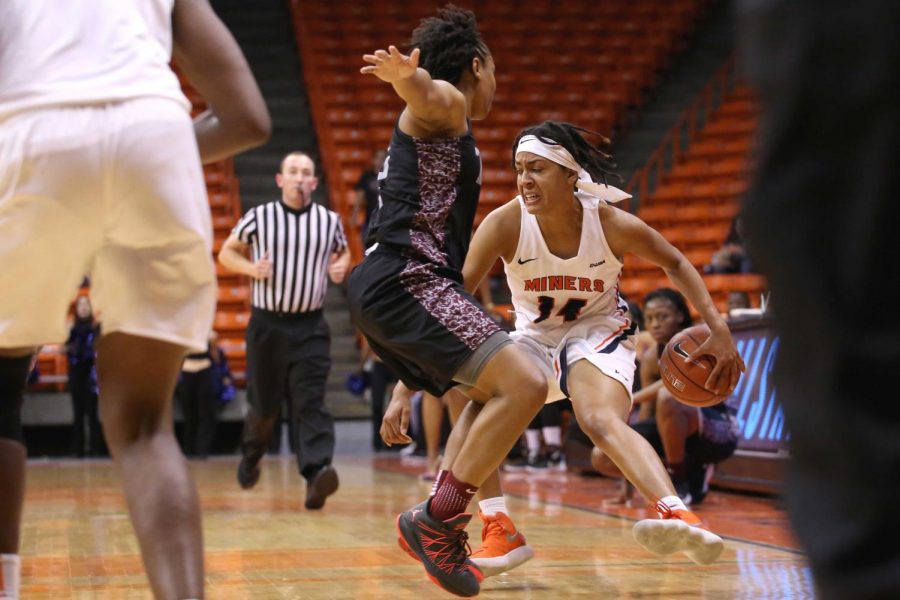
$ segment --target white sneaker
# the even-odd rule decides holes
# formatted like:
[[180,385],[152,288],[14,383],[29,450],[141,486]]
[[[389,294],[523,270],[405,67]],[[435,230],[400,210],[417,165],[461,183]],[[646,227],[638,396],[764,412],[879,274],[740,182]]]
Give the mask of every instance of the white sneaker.
[[708,530],[699,518],[693,512],[678,509],[673,511],[661,503],[656,506],[662,518],[642,520],[635,524],[633,531],[636,541],[649,552],[659,555],[666,555],[681,551],[696,564],[707,565],[716,561],[724,549],[724,543],[722,538]]

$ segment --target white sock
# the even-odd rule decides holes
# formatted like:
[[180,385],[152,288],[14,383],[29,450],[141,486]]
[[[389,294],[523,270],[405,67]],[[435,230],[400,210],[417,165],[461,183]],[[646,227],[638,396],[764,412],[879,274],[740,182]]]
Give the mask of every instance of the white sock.
[[526,440],[526,444],[529,454],[533,455],[537,455],[541,447],[541,431],[536,429],[526,429],[525,434]]
[[678,510],[688,510],[681,498],[676,495],[671,495],[663,498],[659,501],[673,511]]
[[561,447],[561,427],[559,426],[542,427],[543,439],[548,446],[552,446]]
[[505,497],[501,496],[486,499],[478,502],[481,512],[486,516],[492,516],[498,513],[503,513],[509,516],[509,513],[505,501]]
[[17,600],[19,596],[20,570],[20,557],[16,554],[0,554],[0,598],[6,598],[12,600]]

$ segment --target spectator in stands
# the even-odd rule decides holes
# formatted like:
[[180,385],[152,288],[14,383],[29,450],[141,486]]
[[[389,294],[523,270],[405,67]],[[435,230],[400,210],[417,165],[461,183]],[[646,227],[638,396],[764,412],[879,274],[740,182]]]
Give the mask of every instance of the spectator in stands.
[[[325,405],[325,387],[331,365],[329,328],[322,312],[329,278],[336,284],[342,283],[349,267],[350,255],[340,216],[311,200],[318,183],[314,162],[308,153],[296,151],[285,155],[275,178],[282,197],[251,209],[239,221],[219,253],[219,262],[227,268],[252,277],[252,312],[247,331],[247,369],[249,410],[245,418],[242,443],[242,459],[236,474],[241,487],[247,490],[256,484],[260,476],[259,464],[266,450],[287,388],[292,403],[288,412],[293,423],[292,432],[298,470],[307,482],[306,509],[320,509],[338,487],[338,476],[332,464],[335,443],[333,418]],[[249,249],[252,253],[252,261],[244,255]]]
[[742,236],[742,226],[739,218],[734,218],[732,222],[728,233],[722,247],[714,253],[710,264],[704,267],[704,274],[726,274],[751,273],[755,271],[744,247]]
[[[361,237],[364,245],[371,217],[378,206],[379,191],[378,186],[378,175],[382,170],[386,156],[386,150],[380,149],[373,154],[371,166],[362,173],[355,186],[356,200],[351,215],[351,223],[360,225]],[[360,215],[362,215],[362,223],[360,223]]]
[[[22,438],[20,411],[31,354],[37,345],[66,339],[66,311],[85,271],[91,276],[91,298],[103,318],[103,333],[96,347],[103,431],[122,479],[129,513],[153,593],[157,598],[203,598],[205,580],[200,506],[196,489],[173,433],[171,409],[174,387],[185,351],[203,348],[215,308],[216,282],[210,255],[212,232],[201,162],[218,161],[268,140],[271,124],[264,100],[237,43],[206,1],[74,2],[62,6],[54,0],[4,0],[0,5],[0,241],[4,287],[0,305],[0,597],[18,596],[20,514],[24,503],[26,450]],[[189,104],[170,65],[172,59],[212,107],[191,120]]]
[[[78,457],[99,455],[102,451],[103,444],[100,423],[98,416],[98,390],[97,386],[95,342],[99,339],[100,329],[99,323],[95,321],[90,301],[87,295],[78,295],[75,304],[75,316],[65,347],[68,365],[68,388],[71,395],[73,408],[72,453]],[[89,435],[85,438],[85,427]]]
[[[656,344],[646,349],[641,359],[641,390],[634,395],[634,403],[640,406],[639,420],[632,426],[650,443],[665,462],[679,496],[687,504],[701,504],[707,493],[711,466],[731,456],[736,448],[738,432],[736,418],[725,404],[700,409],[678,402],[663,386],[659,372],[659,359],[662,349],[675,334],[692,325],[692,319],[684,297],[673,289],[661,288],[649,293],[644,299],[644,315],[647,327]],[[601,473],[611,476],[621,476],[618,470],[609,458],[594,450],[594,465]],[[631,489],[627,488],[620,501],[627,502],[631,496]]]
[[222,395],[228,382],[222,380],[231,377],[222,368],[224,354],[219,346],[217,333],[213,330],[209,336],[207,347],[203,352],[191,353],[186,356],[176,391],[176,395],[181,405],[183,417],[182,448],[186,456],[204,459],[211,453],[215,436],[216,424]]
[[727,304],[727,312],[729,316],[732,316],[732,311],[737,311],[751,308],[750,298],[748,293],[744,291],[732,291],[728,293]]
[[900,373],[900,321],[892,318],[857,318],[856,311],[864,307],[868,315],[892,315],[896,310],[896,283],[900,278],[896,236],[900,222],[900,168],[900,123],[896,89],[900,88],[898,21],[895,2],[823,2],[815,0],[740,1],[743,38],[742,69],[757,87],[762,109],[757,177],[746,200],[743,214],[750,251],[771,288],[780,343],[775,369],[775,385],[791,438],[787,504],[793,527],[810,560],[818,597],[824,600],[900,598],[900,522],[895,511],[900,492],[900,408],[890,374]]

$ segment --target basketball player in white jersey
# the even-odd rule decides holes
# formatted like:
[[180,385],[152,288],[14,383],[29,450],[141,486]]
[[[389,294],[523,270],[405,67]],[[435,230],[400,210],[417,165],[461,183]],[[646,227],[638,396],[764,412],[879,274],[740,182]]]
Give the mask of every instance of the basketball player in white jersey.
[[[19,596],[19,522],[24,494],[25,453],[20,415],[29,358],[36,347],[65,340],[67,308],[85,274],[90,275],[92,300],[104,316],[103,336],[98,345],[98,371],[104,434],[123,479],[125,495],[153,593],[160,598],[202,598],[204,577],[200,511],[195,487],[172,431],[171,398],[185,351],[205,349],[214,313],[216,293],[211,224],[201,164],[230,156],[267,140],[271,124],[263,99],[237,44],[205,0],[74,0],[61,4],[52,0],[4,0],[0,5],[0,257],[4,286],[0,303],[0,598]],[[169,65],[173,50],[178,64],[212,108],[191,122],[190,105]]]
[[[694,303],[713,333],[693,355],[709,354],[717,360],[706,386],[733,389],[744,367],[729,332],[696,270],[675,247],[637,218],[608,204],[629,197],[618,189],[593,182],[606,180],[608,157],[584,139],[579,128],[565,123],[546,122],[523,131],[513,146],[519,196],[488,215],[474,234],[463,270],[466,289],[476,289],[498,257],[503,259],[516,316],[514,341],[532,357],[549,380],[548,402],[570,397],[580,425],[596,445],[619,465],[622,471],[647,498],[653,498],[661,518],[640,521],[633,530],[639,543],[657,555],[683,551],[696,563],[706,565],[718,559],[724,543],[684,506],[655,450],[624,421],[632,405],[631,391],[635,367],[634,336],[637,328],[626,316],[628,305],[617,292],[623,254],[631,252],[662,267],[676,286]],[[510,520],[501,494],[499,475],[495,474],[478,490],[483,524],[483,545],[471,558],[487,576],[506,571],[529,559],[533,553]],[[476,407],[471,402],[456,423],[445,456],[452,456]],[[386,415],[386,442],[393,443],[398,414],[403,406],[391,406]]]

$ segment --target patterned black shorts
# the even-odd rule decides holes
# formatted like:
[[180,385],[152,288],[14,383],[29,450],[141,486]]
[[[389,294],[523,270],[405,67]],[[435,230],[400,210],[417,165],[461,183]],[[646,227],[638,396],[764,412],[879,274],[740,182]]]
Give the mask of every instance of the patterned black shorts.
[[365,336],[373,350],[407,386],[441,396],[454,385],[453,378],[463,364],[493,335],[502,330],[462,285],[459,273],[453,270],[410,260],[397,253],[379,249],[369,255],[352,272],[348,281],[348,298],[352,320]]

